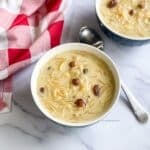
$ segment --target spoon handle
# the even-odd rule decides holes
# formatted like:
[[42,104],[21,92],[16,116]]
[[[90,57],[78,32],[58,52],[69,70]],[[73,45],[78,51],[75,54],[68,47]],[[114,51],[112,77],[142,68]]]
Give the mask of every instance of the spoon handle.
[[133,112],[138,120],[143,123],[147,122],[148,121],[149,115],[148,113],[136,99],[130,91],[123,82],[122,80],[121,83],[121,87],[127,98],[133,110]]

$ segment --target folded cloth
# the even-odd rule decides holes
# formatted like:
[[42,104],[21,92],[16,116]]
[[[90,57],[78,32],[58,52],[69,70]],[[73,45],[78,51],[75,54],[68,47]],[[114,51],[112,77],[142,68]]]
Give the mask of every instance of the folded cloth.
[[51,48],[59,44],[60,42],[64,21],[64,9],[66,8],[66,4],[65,0],[1,0],[0,3],[0,62],[0,113],[9,112],[11,107],[12,87],[11,85],[12,81],[12,74],[24,67],[30,64],[36,60],[45,52]]

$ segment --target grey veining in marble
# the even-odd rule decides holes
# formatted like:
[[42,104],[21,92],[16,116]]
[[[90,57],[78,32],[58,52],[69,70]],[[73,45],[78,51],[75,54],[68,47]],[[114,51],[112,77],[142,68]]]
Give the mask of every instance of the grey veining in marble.
[[[150,122],[144,125],[137,122],[130,109],[122,93],[118,102],[109,115],[102,121],[92,126],[81,128],[69,128],[58,125],[47,119],[36,107],[32,99],[30,89],[30,79],[34,64],[33,65],[21,71],[14,77],[13,110],[11,113],[0,115],[0,150],[65,150],[106,150],[111,149],[120,150],[150,150]],[[62,40],[62,42],[74,42],[78,41],[78,33],[81,26],[86,25],[90,26],[98,31],[105,40],[105,52],[114,59],[120,71],[121,76],[130,89],[138,99],[143,106],[150,112],[150,44],[139,46],[130,47],[121,45],[104,35],[100,30],[97,23],[94,6],[96,1],[88,0],[77,0],[70,4],[66,16],[65,28]]]

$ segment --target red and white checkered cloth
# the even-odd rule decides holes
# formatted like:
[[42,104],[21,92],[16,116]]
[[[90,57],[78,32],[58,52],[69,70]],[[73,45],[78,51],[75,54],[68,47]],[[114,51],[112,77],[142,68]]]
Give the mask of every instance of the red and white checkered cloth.
[[11,76],[15,72],[24,67],[28,65],[36,60],[46,51],[60,43],[61,36],[64,22],[63,12],[66,7],[66,3],[65,0],[0,0],[0,113],[8,112],[11,107],[12,85],[11,86],[12,80]]

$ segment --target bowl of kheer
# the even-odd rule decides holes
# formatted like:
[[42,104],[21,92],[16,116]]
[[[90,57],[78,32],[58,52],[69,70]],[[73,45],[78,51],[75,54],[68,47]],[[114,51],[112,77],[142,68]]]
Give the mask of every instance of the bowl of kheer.
[[124,39],[132,41],[145,41],[150,40],[150,0],[96,0],[96,13],[99,21],[102,28],[106,29],[115,35]]
[[31,91],[34,101],[43,114],[53,121],[60,124],[73,127],[84,126],[92,124],[98,121],[103,119],[110,111],[116,102],[119,96],[120,90],[120,81],[118,72],[116,66],[110,57],[98,49],[92,46],[86,44],[76,43],[68,43],[56,47],[47,52],[38,62],[35,67],[32,74],[31,81]]

